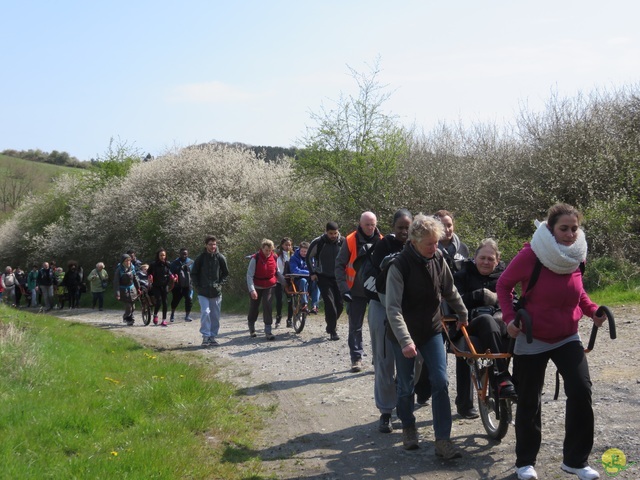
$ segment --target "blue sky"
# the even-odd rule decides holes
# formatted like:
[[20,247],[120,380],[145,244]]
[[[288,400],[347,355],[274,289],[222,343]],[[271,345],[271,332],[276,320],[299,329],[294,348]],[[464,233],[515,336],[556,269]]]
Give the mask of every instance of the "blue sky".
[[312,124],[309,114],[358,89],[346,65],[364,73],[379,55],[382,71],[378,79],[394,92],[385,110],[428,132],[441,121],[486,122],[512,122],[522,107],[540,111],[553,92],[566,96],[639,84],[640,75],[640,2],[633,0],[615,1],[386,1],[371,0],[281,1],[67,1],[4,0],[0,5],[0,59],[3,71],[0,77],[0,149],[34,149],[66,151],[84,161],[105,153],[112,137],[156,156],[171,148],[214,140],[276,146],[294,146]]

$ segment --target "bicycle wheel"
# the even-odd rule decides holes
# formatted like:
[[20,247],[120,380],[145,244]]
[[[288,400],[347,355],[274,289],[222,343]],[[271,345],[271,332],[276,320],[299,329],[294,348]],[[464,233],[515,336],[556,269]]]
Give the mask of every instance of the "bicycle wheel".
[[293,321],[293,328],[296,333],[301,333],[304,328],[307,316],[307,312],[303,311],[302,309],[298,309],[297,312],[294,312]]
[[512,400],[500,399],[496,401],[495,393],[489,386],[489,391],[483,403],[478,394],[479,413],[485,430],[490,439],[499,441],[506,435],[509,425],[512,420]]
[[150,324],[151,318],[151,309],[147,303],[143,299],[141,302],[141,312],[142,320],[144,325],[147,326]]

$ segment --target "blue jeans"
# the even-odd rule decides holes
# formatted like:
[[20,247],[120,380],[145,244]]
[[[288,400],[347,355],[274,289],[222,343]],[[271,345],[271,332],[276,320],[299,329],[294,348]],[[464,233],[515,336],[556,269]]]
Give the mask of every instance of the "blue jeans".
[[220,316],[222,295],[212,298],[198,295],[198,299],[201,311],[201,325],[200,332],[203,337],[214,337],[218,336],[220,324]]
[[[446,354],[441,335],[437,334],[418,347],[428,371],[432,390],[432,412],[435,440],[450,439],[452,422],[451,409],[448,391],[448,381],[446,367]],[[414,368],[415,358],[405,358],[399,343],[393,342],[393,349],[396,361],[397,377],[397,393],[398,397],[397,414],[404,428],[415,425],[414,406]]]
[[320,297],[320,290],[317,281],[311,281],[310,284],[310,288],[311,302],[313,307],[317,308],[319,303]]
[[[296,288],[300,293],[301,291],[308,292],[308,287],[309,283],[307,278],[303,277],[301,277],[295,280]],[[306,294],[302,295],[302,303],[306,305],[308,302],[308,296],[309,295]]]

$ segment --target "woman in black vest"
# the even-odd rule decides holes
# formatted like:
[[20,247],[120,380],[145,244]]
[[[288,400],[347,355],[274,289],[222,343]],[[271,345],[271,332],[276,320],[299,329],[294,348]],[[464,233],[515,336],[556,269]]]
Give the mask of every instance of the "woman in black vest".
[[395,259],[388,271],[386,286],[386,314],[394,337],[393,348],[396,362],[398,389],[397,414],[402,423],[404,448],[410,450],[419,448],[414,412],[414,374],[415,358],[420,351],[428,370],[432,393],[432,408],[436,455],[446,459],[460,458],[461,454],[450,440],[452,423],[446,366],[446,354],[441,335],[442,330],[440,307],[443,298],[458,315],[460,325],[467,325],[467,311],[461,298],[454,286],[452,273],[438,250],[438,241],[444,233],[444,228],[440,220],[420,214],[415,217],[409,229],[409,242],[403,251]]

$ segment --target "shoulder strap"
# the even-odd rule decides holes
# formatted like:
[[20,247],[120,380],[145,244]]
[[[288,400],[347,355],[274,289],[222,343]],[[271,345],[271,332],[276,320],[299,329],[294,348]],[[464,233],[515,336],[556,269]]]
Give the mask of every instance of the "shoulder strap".
[[542,265],[541,261],[536,257],[536,262],[533,269],[529,282],[525,291],[522,295],[523,299],[529,291],[534,287],[538,279],[539,275],[541,271]]

